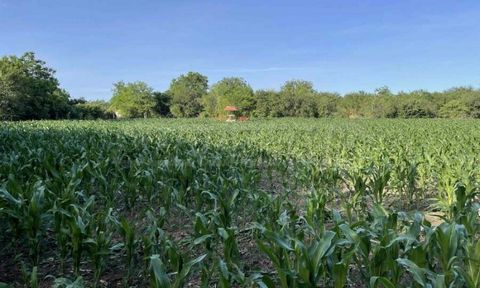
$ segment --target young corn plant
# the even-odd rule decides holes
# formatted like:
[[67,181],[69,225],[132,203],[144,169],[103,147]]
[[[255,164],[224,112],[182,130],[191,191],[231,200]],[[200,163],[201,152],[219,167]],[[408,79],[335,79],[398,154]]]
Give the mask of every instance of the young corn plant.
[[326,231],[318,238],[307,244],[299,240],[295,240],[295,255],[297,263],[297,272],[301,280],[300,282],[302,286],[311,287],[316,287],[322,278],[325,282],[327,279],[327,258],[335,251],[335,241],[333,241],[336,234],[331,231]]
[[454,222],[449,224],[445,222],[435,228],[433,236],[430,240],[431,250],[433,255],[438,262],[440,271],[443,273],[446,287],[455,284],[457,275],[454,268],[458,265],[461,260],[461,249],[464,243],[466,235],[466,232],[463,226],[458,225]]
[[[13,247],[18,247],[19,243],[21,243],[21,239],[23,235],[23,223],[22,223],[26,204],[26,200],[19,191],[15,189],[15,192],[10,193],[5,186],[0,188],[0,196],[1,204],[0,214],[7,219],[8,223],[8,229],[13,237],[11,239],[11,243]],[[20,249],[15,249],[16,251]]]
[[65,262],[67,258],[69,248],[68,243],[69,245],[69,233],[68,224],[72,217],[70,212],[60,207],[61,203],[55,201],[51,210],[50,211],[53,215],[54,223],[53,227],[55,235],[57,247],[59,251],[60,265],[60,272],[62,275],[65,271]]
[[123,218],[119,222],[120,233],[123,238],[123,248],[125,252],[126,256],[125,258],[127,273],[124,280],[125,286],[127,286],[130,284],[133,274],[135,266],[135,255],[137,246],[135,230],[134,226],[130,223],[129,223],[127,219]]
[[[277,233],[264,229],[259,232],[263,235],[263,239],[258,240],[257,243],[258,248],[270,259],[277,273],[279,286],[283,288],[292,287],[296,287],[297,279],[296,280],[295,264],[291,259],[291,255],[294,250],[292,246],[292,240],[285,237]],[[274,281],[268,276],[264,276],[268,281],[274,283]]]
[[346,177],[342,179],[343,185],[348,188],[348,193],[342,193],[340,190],[337,194],[341,200],[342,206],[346,214],[347,220],[350,224],[364,217],[364,211],[368,211],[366,205],[367,201],[366,201],[368,190],[368,185],[367,187],[368,179],[366,173],[363,168],[359,170],[354,170],[353,172],[345,171]]
[[228,228],[226,229],[221,227],[217,229],[217,233],[220,237],[223,243],[223,256],[227,264],[231,266],[236,266],[240,255],[236,240],[236,229],[232,228]]
[[439,185],[439,189],[438,194],[435,198],[434,208],[440,209],[441,211],[445,212],[448,219],[454,219],[454,208],[456,205],[456,195],[460,187],[456,177],[451,170],[447,168],[443,168],[440,177],[438,181]]
[[399,184],[398,183],[400,194],[404,196],[407,201],[404,202],[404,208],[406,208],[406,205],[417,207],[417,203],[414,201],[419,198],[416,194],[417,190],[418,172],[418,167],[420,163],[419,162],[411,161],[407,158],[404,158],[401,164],[397,164],[396,168],[396,172]]
[[29,249],[29,255],[34,267],[39,264],[40,258],[42,237],[44,233],[47,223],[49,202],[45,195],[45,187],[42,182],[38,181],[32,185],[28,185],[22,189],[17,185],[12,185],[8,186],[16,193],[12,194],[4,187],[0,188],[0,200],[2,200],[4,207],[0,212],[7,216],[15,240],[21,242],[22,235],[26,236]]
[[155,215],[155,212],[149,209],[145,214],[149,221],[149,225],[147,226],[143,236],[142,237],[143,252],[145,264],[145,269],[149,270],[148,269],[150,262],[150,256],[156,254],[160,254],[162,249],[163,243],[167,242],[165,231],[162,229],[164,225],[166,218],[167,214],[166,210],[162,207],[159,211],[158,215]]
[[382,277],[387,279],[396,285],[400,277],[400,271],[396,265],[395,261],[399,255],[399,246],[396,242],[397,232],[397,213],[388,213],[384,208],[379,205],[375,205],[371,215],[366,218],[373,222],[358,222],[350,225],[342,220],[340,215],[334,216],[335,222],[335,231],[343,237],[338,241],[338,245],[348,261],[350,258],[355,263],[361,274],[365,283],[368,283],[372,277]]
[[128,170],[124,168],[119,170],[122,178],[122,193],[127,210],[131,210],[136,204],[139,195],[139,191],[138,182],[134,180],[135,178],[135,167],[129,167]]
[[47,211],[48,209],[47,204],[47,200],[45,196],[45,188],[41,182],[36,182],[33,187],[33,191],[31,197],[28,202],[23,220],[24,222],[24,228],[26,232],[28,239],[30,250],[30,257],[32,258],[32,262],[35,266],[39,264],[40,258],[42,237],[44,233],[46,219],[48,216]]
[[108,259],[111,253],[112,240],[113,232],[111,227],[113,227],[115,223],[112,214],[112,209],[110,209],[106,215],[102,213],[98,213],[95,218],[92,229],[91,237],[90,238],[83,240],[89,255],[90,261],[93,265],[94,275],[94,281],[93,286],[96,287],[98,286],[102,275],[106,268]]
[[39,267],[35,266],[29,271],[25,264],[22,264],[21,271],[21,272],[23,275],[24,280],[26,288],[27,287],[34,288],[38,288],[40,287],[40,283],[38,277],[38,268]]
[[391,164],[385,161],[381,161],[383,162],[377,166],[372,164],[369,170],[370,178],[368,186],[369,186],[369,191],[373,197],[374,203],[378,204],[382,204],[385,197],[387,185],[388,185],[391,178],[392,170]]
[[466,242],[464,246],[465,251],[464,260],[465,265],[456,265],[454,268],[462,277],[464,281],[467,288],[473,288],[480,287],[480,241],[476,240]]
[[55,278],[52,286],[54,288],[84,288],[85,286],[82,276],[78,277],[74,280],[73,281],[69,279],[65,278]]
[[445,284],[445,275],[436,273],[428,269],[419,267],[413,262],[404,258],[400,258],[396,260],[398,264],[404,268],[412,277],[414,282],[416,282],[418,287],[433,287],[437,288],[437,287],[441,288],[454,287],[462,287],[460,283],[452,283],[452,287]]
[[181,261],[175,261],[178,263],[182,263],[182,265],[176,267],[171,273],[160,256],[161,255],[157,254],[150,256],[150,276],[151,280],[149,285],[154,288],[179,288],[183,287],[188,277],[191,272],[193,267],[202,261],[207,255],[203,255],[194,259],[190,261],[186,262],[182,259]]
[[71,204],[72,212],[72,217],[69,222],[69,229],[70,243],[71,253],[73,260],[73,269],[76,276],[80,276],[80,265],[83,253],[85,249],[85,245],[84,241],[90,236],[90,225],[93,220],[93,218],[89,210],[94,202],[94,198],[92,195],[86,202],[83,206],[75,205]]
[[207,252],[213,252],[210,246],[211,240],[218,241],[223,244],[223,257],[227,262],[228,265],[232,265],[236,263],[240,254],[238,249],[236,236],[237,232],[237,229],[234,225],[235,212],[243,199],[239,198],[240,193],[240,189],[231,188],[223,178],[218,178],[218,185],[219,189],[215,193],[207,191],[202,192],[211,199],[210,200],[213,204],[213,209],[203,215],[197,213],[196,223],[195,227],[198,232],[199,238],[194,242],[196,243],[205,242]]
[[[275,284],[268,278],[259,273],[253,273],[247,276],[239,267],[235,265],[230,269],[228,265],[221,259],[218,259],[216,267],[217,266],[219,271],[219,275],[218,286],[222,288],[237,287],[237,286],[244,287],[261,287],[274,288]],[[205,285],[201,287],[209,287]]]
[[327,200],[327,196],[323,193],[315,191],[312,191],[308,196],[305,218],[306,222],[317,234],[321,234],[325,229],[324,224],[326,216],[327,218],[326,208]]
[[[216,212],[213,211],[203,214],[197,212],[194,226],[196,237],[191,244],[196,245],[204,245],[209,261],[214,261],[214,259],[219,258],[225,259],[226,263],[229,267],[230,270],[237,267],[240,253],[237,244],[236,235],[237,231],[234,227],[223,228],[221,224],[222,223],[221,218]],[[202,273],[203,275],[204,281],[208,281],[212,275],[213,269],[206,270]],[[215,249],[216,245],[223,247],[223,253],[219,253],[219,249]]]
[[[289,236],[283,236],[271,231],[265,230],[262,233],[265,238],[256,243],[260,250],[265,253],[272,262],[279,278],[280,287],[317,287],[322,279],[325,280],[327,275],[327,258],[334,252],[335,246],[334,238],[336,233],[328,231],[308,242],[293,238]],[[265,275],[263,279],[268,279],[267,282],[273,283],[272,279]]]

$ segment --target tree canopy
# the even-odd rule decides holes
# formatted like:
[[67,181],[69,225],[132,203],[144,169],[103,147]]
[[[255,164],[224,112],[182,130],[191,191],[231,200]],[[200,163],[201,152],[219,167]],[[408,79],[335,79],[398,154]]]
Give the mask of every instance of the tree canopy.
[[57,119],[111,119],[115,115],[126,118],[147,117],[196,117],[200,115],[207,117],[215,117],[224,116],[224,106],[237,106],[240,114],[255,117],[322,117],[371,118],[480,118],[480,89],[469,87],[458,87],[439,92],[432,92],[421,90],[394,93],[387,87],[381,87],[372,92],[359,91],[348,93],[342,96],[336,93],[317,91],[311,82],[299,79],[286,81],[279,90],[260,90],[254,91],[245,79],[238,77],[226,77],[209,87],[207,77],[197,72],[188,72],[172,80],[167,91],[156,91],[144,82],[118,82],[114,84],[113,95],[110,101],[88,101],[81,99],[71,99],[68,93],[62,89],[53,69],[31,52],[27,52],[21,56],[4,56],[0,58],[0,120]]
[[194,72],[189,72],[186,74],[182,75],[177,78],[173,79],[167,92],[171,97],[171,103],[170,112],[176,117],[196,117],[201,113],[202,109],[201,99],[207,94],[208,84],[208,78],[200,73]]
[[34,119],[52,119],[67,118],[69,111],[69,96],[67,92],[59,87],[59,81],[54,77],[55,71],[47,66],[45,62],[36,58],[34,53],[28,52],[20,57],[14,56],[5,56],[0,59],[0,118],[17,120]]
[[170,93],[164,92],[154,92],[154,96],[156,104],[155,105],[154,110],[157,115],[166,117],[170,117],[171,115],[170,109],[171,103],[171,95],[168,94]]
[[243,114],[250,115],[255,108],[255,102],[254,91],[250,86],[243,78],[235,77],[228,77],[221,80],[213,85],[209,93],[203,99],[206,115],[213,117],[217,117],[224,114],[224,106],[236,106],[241,110]]
[[153,89],[143,82],[125,83],[121,81],[114,84],[113,95],[111,100],[109,109],[119,117],[133,118],[138,117],[147,117],[152,115],[156,104],[153,94]]
[[72,118],[81,119],[91,120],[100,119],[110,119],[114,118],[114,114],[109,109],[110,105],[108,102],[99,100],[93,101],[87,101],[80,99],[71,104],[74,105],[72,114]]
[[282,115],[286,116],[316,117],[318,114],[316,110],[316,103],[315,99],[316,93],[311,82],[302,80],[290,80],[285,83],[282,87],[280,91],[280,97],[283,104],[283,108]]

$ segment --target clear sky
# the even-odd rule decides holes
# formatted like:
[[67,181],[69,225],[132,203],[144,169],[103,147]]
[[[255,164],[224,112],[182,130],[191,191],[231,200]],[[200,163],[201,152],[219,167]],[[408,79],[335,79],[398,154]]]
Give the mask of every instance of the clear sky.
[[267,88],[278,89],[288,79],[303,79],[312,81],[317,90],[344,93],[359,90],[371,91],[378,87],[389,86],[393,91],[422,89],[441,90],[455,86],[480,87],[480,1],[404,0],[351,0],[309,1],[239,0],[235,1],[185,0],[130,1],[108,0],[0,0],[0,55],[21,54],[26,51],[33,51],[55,69],[62,86],[69,91],[72,97],[83,97],[87,99],[110,99],[112,83],[118,81],[144,81],[158,90],[165,90],[172,78],[189,71],[196,71],[207,75],[211,84],[226,76],[239,76],[245,78],[254,89]]

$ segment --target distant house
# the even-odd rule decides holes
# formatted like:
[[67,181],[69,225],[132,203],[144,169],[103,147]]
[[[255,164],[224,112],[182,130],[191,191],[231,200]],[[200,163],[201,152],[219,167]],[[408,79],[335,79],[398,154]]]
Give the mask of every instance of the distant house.
[[236,117],[235,112],[239,111],[239,109],[235,106],[227,106],[223,109],[228,113],[227,116],[227,122],[232,122],[236,121]]
[[121,118],[122,118],[122,116],[120,112],[118,111],[114,111],[115,118],[118,118],[116,119]]

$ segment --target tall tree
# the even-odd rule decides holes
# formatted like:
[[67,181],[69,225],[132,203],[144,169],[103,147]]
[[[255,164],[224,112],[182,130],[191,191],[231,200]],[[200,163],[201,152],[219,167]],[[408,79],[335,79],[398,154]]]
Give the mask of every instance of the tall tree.
[[340,111],[341,115],[348,118],[368,117],[372,116],[369,114],[371,110],[373,95],[363,91],[358,91],[360,92],[355,92],[347,94],[341,99],[340,103]]
[[433,94],[423,90],[417,90],[407,93],[401,92],[397,94],[396,105],[398,114],[397,117],[406,118],[433,118],[437,116],[438,110],[437,104],[433,101],[434,99]]
[[72,118],[93,120],[98,119],[110,119],[114,118],[114,114],[108,110],[110,105],[108,102],[100,100],[94,101],[90,101],[88,102],[82,99],[80,99],[72,103],[74,110],[73,108]]
[[440,117],[449,118],[467,118],[469,115],[469,109],[466,103],[460,100],[451,100],[442,106],[439,110],[439,115]]
[[[364,102],[362,106],[358,109],[357,114],[364,117],[379,118],[390,118],[395,117],[398,112],[397,108],[394,104],[394,96],[390,90],[387,86],[385,86],[375,89],[374,94],[368,94],[362,101]],[[358,96],[358,97],[362,97],[362,95]]]
[[279,97],[279,93],[273,90],[256,90],[255,93],[256,104],[255,111],[255,116],[260,117],[280,117],[282,112],[281,105],[279,104],[280,100]]
[[339,95],[334,93],[322,92],[318,93],[317,93],[316,97],[317,115],[319,117],[330,117],[334,116],[337,112],[337,107],[339,99]]
[[315,98],[317,92],[313,89],[313,85],[311,82],[302,80],[290,80],[285,83],[282,87],[280,93],[281,98],[284,105],[284,109],[283,116],[290,116],[313,117],[317,117],[317,110]]
[[176,117],[194,117],[199,115],[202,110],[201,98],[207,94],[208,84],[208,78],[200,73],[194,72],[189,72],[186,74],[182,75],[177,78],[172,80],[168,93],[172,97],[171,102],[172,104],[170,108],[171,113]]
[[228,77],[221,80],[213,85],[210,91],[203,101],[208,115],[215,117],[221,115],[225,106],[237,106],[243,114],[250,115],[255,108],[255,99],[253,90],[247,82],[243,78],[235,77]]
[[59,87],[59,81],[54,77],[55,71],[47,66],[45,62],[36,58],[34,52],[28,52],[20,57],[14,56],[5,56],[0,59],[0,117],[10,119],[33,119],[64,118],[68,116],[69,110],[69,96],[67,92]]
[[9,120],[20,119],[21,112],[21,104],[20,97],[17,95],[18,91],[15,91],[11,82],[3,77],[0,77],[0,119],[7,119]]
[[115,113],[118,117],[133,118],[142,117],[146,118],[152,115],[153,113],[156,102],[153,96],[153,89],[143,82],[125,83],[121,81],[114,84],[113,95],[110,101],[110,110]]
[[171,96],[166,92],[156,92],[153,94],[156,102],[155,107],[154,109],[157,114],[161,116],[167,117],[171,116],[170,106],[171,104]]

